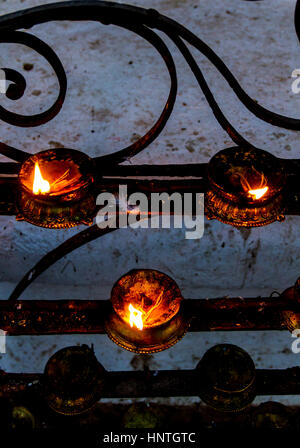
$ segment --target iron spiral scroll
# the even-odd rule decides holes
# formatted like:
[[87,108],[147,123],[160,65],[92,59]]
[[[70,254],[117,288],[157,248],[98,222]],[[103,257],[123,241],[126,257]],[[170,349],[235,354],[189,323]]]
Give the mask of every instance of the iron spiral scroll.
[[[95,21],[105,25],[116,25],[142,37],[155,48],[165,62],[170,78],[170,90],[164,107],[156,122],[148,132],[134,143],[113,153],[103,156],[98,156],[93,159],[100,179],[107,173],[118,173],[124,168],[121,163],[129,160],[146,148],[157,138],[167,122],[173,110],[177,93],[177,79],[175,63],[166,43],[156,32],[162,32],[175,44],[193,73],[218,123],[227,133],[237,148],[245,148],[251,150],[259,150],[232,125],[219,106],[201,70],[187,46],[189,44],[204,55],[214,66],[226,81],[241,103],[256,117],[272,125],[291,130],[300,130],[300,120],[281,115],[264,108],[248,95],[222,60],[209,46],[184,26],[152,9],[147,9],[128,5],[102,1],[86,1],[76,0],[43,5],[0,16],[0,43],[8,42],[22,44],[33,49],[47,60],[56,74],[59,85],[59,91],[56,100],[49,109],[36,115],[27,116],[14,113],[0,106],[0,119],[12,125],[22,127],[33,127],[42,125],[53,119],[61,111],[67,92],[67,77],[62,64],[55,52],[44,42],[28,32],[20,31],[22,28],[27,30],[37,25],[52,21]],[[22,279],[11,294],[9,300],[17,300],[24,290],[43,272],[57,261],[77,248],[112,231],[114,229],[99,229],[96,224],[69,239],[43,257]],[[13,175],[18,174],[22,164],[31,154],[0,141],[0,153],[12,159],[15,163],[1,163],[0,174]],[[16,101],[26,93],[26,82],[23,76],[14,70],[4,68],[7,80],[12,81],[5,95],[12,100]],[[297,35],[300,39],[300,0],[298,0],[295,12],[295,26]],[[196,165],[203,175],[205,185],[206,166]],[[181,172],[180,164],[173,172]],[[182,173],[186,172],[187,166],[182,165]],[[297,169],[300,169],[296,160]]]

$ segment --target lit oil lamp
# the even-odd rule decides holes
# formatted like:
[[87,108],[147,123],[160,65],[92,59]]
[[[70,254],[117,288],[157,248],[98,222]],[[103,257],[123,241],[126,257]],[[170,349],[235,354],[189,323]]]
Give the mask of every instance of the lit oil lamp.
[[92,160],[86,155],[78,151],[63,148],[54,150],[47,150],[31,156],[23,162],[19,175],[18,215],[17,219],[27,221],[35,225],[51,228],[67,228],[82,224],[91,224],[95,211],[95,201],[91,189],[94,180]]
[[174,280],[159,271],[151,270],[133,270],[119,279],[114,286],[111,293],[111,299],[113,310],[106,324],[106,329],[109,337],[118,345],[130,351],[138,353],[153,353],[167,349],[179,341],[187,331],[188,323],[183,317],[180,308],[182,298],[180,290]]
[[285,177],[279,159],[265,151],[256,149],[228,148],[217,153],[210,161],[208,167],[208,190],[206,194],[206,216],[211,219],[215,218],[224,223],[239,227],[250,227],[267,225],[275,221],[284,219],[284,208],[282,191],[285,184]]

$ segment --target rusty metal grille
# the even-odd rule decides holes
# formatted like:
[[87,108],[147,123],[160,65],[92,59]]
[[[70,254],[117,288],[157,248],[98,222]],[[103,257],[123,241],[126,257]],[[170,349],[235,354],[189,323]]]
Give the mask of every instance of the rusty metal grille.
[[[0,119],[14,126],[29,127],[42,125],[55,117],[63,106],[67,87],[67,79],[63,66],[54,51],[46,44],[28,32],[20,31],[49,21],[70,20],[93,20],[105,25],[114,24],[141,36],[154,46],[166,64],[171,80],[169,96],[162,112],[154,126],[135,143],[112,154],[97,157],[93,160],[97,174],[94,191],[95,196],[103,190],[116,194],[120,184],[127,185],[128,191],[155,192],[206,192],[208,187],[207,164],[163,165],[120,165],[150,145],[160,134],[172,112],[176,97],[177,87],[176,67],[171,54],[165,43],[155,32],[160,31],[170,38],[185,58],[209,104],[219,125],[226,131],[237,149],[257,149],[232,126],[219,107],[200,69],[186,45],[189,44],[206,56],[228,83],[240,101],[250,112],[263,121],[285,129],[300,130],[300,120],[279,115],[264,108],[247,95],[233,75],[212,49],[185,27],[152,9],[146,9],[103,1],[69,1],[32,8],[0,17],[0,42],[21,43],[33,48],[49,62],[57,76],[60,88],[56,101],[48,110],[33,116],[22,116],[0,107]],[[105,322],[111,311],[111,303],[107,300],[56,300],[50,301],[28,300],[18,300],[21,294],[37,277],[63,257],[80,247],[109,233],[112,229],[103,230],[94,225],[73,236],[43,257],[20,281],[9,298],[0,301],[0,327],[10,335],[89,334],[105,333]],[[299,323],[300,303],[294,287],[275,297],[220,299],[185,299],[182,311],[190,323],[189,331],[227,331],[291,330],[291,321]],[[199,376],[196,369],[183,371],[108,372],[101,398],[199,396]],[[18,192],[18,175],[22,164],[31,154],[0,142],[0,153],[14,161],[0,164],[0,215],[18,216],[17,196]],[[256,370],[256,381],[255,396],[300,394],[300,367],[284,370]],[[0,398],[14,397],[17,401],[24,396],[42,396],[43,373],[15,374],[0,371]],[[300,159],[278,159],[287,179],[284,193],[285,215],[300,215]],[[21,98],[26,89],[26,82],[22,75],[11,69],[4,68],[7,79],[13,82],[6,93],[8,97],[15,100]],[[300,40],[300,3],[298,0],[295,13],[296,30]]]

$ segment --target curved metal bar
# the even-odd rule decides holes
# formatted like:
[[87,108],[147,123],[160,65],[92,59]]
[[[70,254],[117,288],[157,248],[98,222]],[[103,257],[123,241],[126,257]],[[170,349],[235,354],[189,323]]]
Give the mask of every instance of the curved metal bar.
[[125,4],[96,0],[75,0],[71,1],[65,1],[36,6],[0,16],[0,29],[5,32],[12,31],[23,28],[29,29],[36,25],[52,21],[85,21],[87,20],[98,21],[105,25],[122,23],[125,25],[147,25],[152,18],[152,10]]
[[213,112],[215,117],[219,123],[231,138],[238,146],[249,147],[253,147],[253,145],[244,138],[233,126],[227,119],[218,105],[205,79],[201,70],[190,52],[187,47],[181,39],[177,36],[169,32],[166,33],[169,37],[175,44],[178,48],[187,62],[197,80],[200,87],[205,96],[206,99]]
[[[109,2],[97,1],[69,1],[39,6],[0,17],[0,36],[10,31],[23,27],[29,28],[37,24],[43,23],[54,20],[96,20],[105,24],[115,24],[141,34],[150,42],[150,31],[144,25],[181,38],[192,45],[208,58],[226,80],[244,106],[257,117],[273,125],[292,130],[300,130],[300,120],[288,117],[272,112],[256,103],[243,89],[227,67],[212,49],[190,31],[175,21],[152,10]],[[116,153],[103,157],[103,161],[118,163],[136,154],[147,146],[155,139],[165,124],[171,112],[172,104],[167,102],[164,117],[160,117],[157,123],[141,140]],[[222,114],[205,81],[198,70],[196,78],[203,89],[211,107],[213,106],[214,113],[221,126],[226,130],[235,143],[242,141],[249,144],[242,136],[238,134]],[[299,6],[297,2],[295,14],[295,20],[296,30],[299,14]],[[192,69],[196,76],[195,64],[188,58]],[[158,36],[152,35],[151,39],[159,40]],[[165,56],[166,63],[166,48],[163,43]]]
[[[58,96],[55,102],[47,111],[34,115],[29,115],[27,116],[11,112],[0,106],[0,119],[12,125],[22,127],[31,127],[38,126],[47,122],[54,118],[60,110],[63,104],[67,87],[67,78],[63,67],[59,59],[53,50],[45,43],[35,36],[31,35],[27,33],[18,31],[10,32],[0,32],[0,43],[14,43],[26,45],[36,51],[46,59],[52,67],[55,72],[58,79],[60,88]],[[26,87],[25,79],[21,85],[21,89],[23,89],[23,94]],[[17,99],[21,97],[19,89],[18,95],[12,99]],[[12,90],[8,90],[8,95],[12,96]],[[19,82],[22,75],[18,74]],[[9,71],[9,75],[12,76],[12,71]],[[14,74],[15,80],[16,79],[16,75]]]
[[26,81],[22,74],[13,69],[7,68],[3,68],[1,69],[5,74],[6,80],[14,82],[12,83],[14,84],[10,84],[7,89],[5,94],[7,98],[11,99],[12,100],[16,100],[22,97],[26,88]]
[[[103,163],[120,163],[134,156],[145,148],[157,137],[164,127],[172,111],[176,99],[177,89],[177,80],[175,64],[167,47],[159,36],[141,23],[134,23],[121,13],[135,10],[136,8],[127,7],[122,5],[118,5],[118,14],[115,14],[115,7],[110,12],[110,19],[108,22],[106,16],[107,4],[104,2],[91,2],[65,2],[58,4],[46,5],[7,15],[8,16],[0,18],[0,42],[7,40],[9,34],[18,35],[19,32],[1,31],[8,29],[16,29],[22,26],[27,28],[33,26],[34,24],[46,22],[52,20],[92,20],[103,21],[103,23],[112,23],[119,26],[136,33],[152,44],[162,57],[165,62],[170,75],[171,83],[170,92],[167,101],[161,114],[157,121],[149,131],[136,142],[125,148],[110,155],[99,157]],[[15,117],[6,112],[4,119],[1,113],[0,107],[0,119],[12,123],[13,118],[16,120],[13,124],[21,126],[30,126],[34,125],[32,121],[30,122],[23,117],[17,122]],[[24,38],[22,43],[32,47],[32,43]],[[33,36],[30,37],[37,39]]]
[[[67,78],[63,67],[59,59],[51,48],[45,43],[36,37],[27,33],[17,31],[4,33],[0,31],[0,43],[14,43],[23,44],[33,49],[43,56],[47,60],[54,70],[59,81],[60,89],[57,99],[54,103],[48,110],[36,115],[27,116],[11,112],[0,106],[0,119],[14,126],[27,127],[39,126],[49,121],[57,115],[63,104],[66,93],[67,85]],[[16,71],[8,68],[3,68],[8,80],[14,82],[14,84],[10,84],[5,95],[12,100],[16,100],[22,97],[26,88],[26,82],[23,76]],[[11,159],[22,163],[30,154],[26,152],[8,145],[0,141],[0,153]]]
[[168,97],[162,112],[157,121],[147,133],[135,142],[127,147],[116,152],[108,155],[97,157],[94,160],[111,164],[112,163],[117,164],[121,163],[138,154],[139,153],[153,142],[164,128],[172,112],[176,100],[177,90],[177,81],[176,68],[171,54],[162,39],[147,27],[141,26],[120,25],[121,27],[133,32],[142,37],[155,47],[163,59],[167,67],[170,76],[171,84]]
[[39,261],[33,268],[29,270],[17,285],[11,294],[8,300],[11,301],[16,301],[26,288],[40,275],[59,260],[76,249],[104,235],[117,229],[108,227],[104,229],[99,228],[97,224],[96,224],[80,232],[67,240],[44,256]]
[[158,14],[155,24],[155,28],[165,32],[170,32],[176,34],[193,46],[209,59],[209,61],[214,65],[230,86],[238,98],[247,109],[258,118],[272,125],[291,130],[300,130],[300,119],[297,119],[281,115],[273,112],[260,105],[247,94],[225,64],[220,58],[209,46],[190,31],[175,21],[163,15]]

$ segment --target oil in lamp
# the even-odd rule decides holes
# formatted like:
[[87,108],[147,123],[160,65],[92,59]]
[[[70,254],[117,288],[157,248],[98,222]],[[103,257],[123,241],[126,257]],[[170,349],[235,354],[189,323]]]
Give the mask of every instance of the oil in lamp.
[[152,353],[161,351],[169,348],[178,342],[186,333],[189,324],[180,311],[180,305],[183,298],[177,284],[167,275],[155,270],[142,269],[140,270],[133,270],[121,277],[115,284],[111,293],[111,299],[113,310],[106,323],[106,330],[108,335],[113,341],[124,349],[138,353]]
[[234,345],[228,344],[219,344],[209,349],[204,355],[196,367],[198,371],[200,388],[199,395],[202,400],[211,407],[219,411],[228,412],[240,411],[249,405],[255,399],[255,366],[250,356],[242,349]]
[[284,207],[282,190],[285,184],[285,177],[279,160],[268,152],[254,148],[246,149],[237,147],[224,149],[216,154],[210,161],[208,165],[208,190],[205,197],[206,216],[210,219],[217,219],[226,224],[230,224],[237,227],[251,227],[267,225],[277,220],[284,220]]
[[47,362],[44,373],[44,393],[47,403],[51,409],[58,413],[66,415],[72,415],[79,414],[88,410],[95,405],[100,398],[104,383],[105,371],[101,364],[97,361],[93,349],[85,345],[80,346],[73,346],[62,349],[55,353]]
[[18,210],[17,220],[25,220],[37,226],[52,228],[66,228],[76,226],[80,224],[91,224],[95,211],[95,200],[91,190],[94,180],[93,161],[85,154],[76,150],[63,148],[43,151],[28,157],[22,165],[19,173]]

